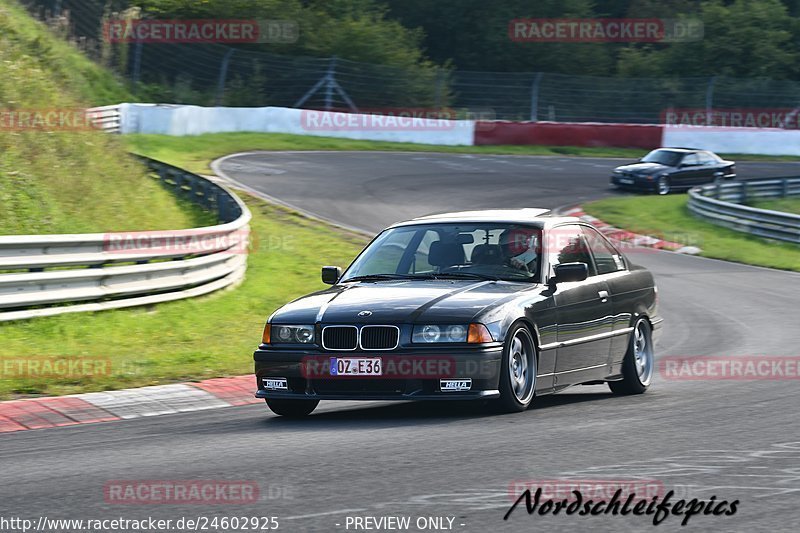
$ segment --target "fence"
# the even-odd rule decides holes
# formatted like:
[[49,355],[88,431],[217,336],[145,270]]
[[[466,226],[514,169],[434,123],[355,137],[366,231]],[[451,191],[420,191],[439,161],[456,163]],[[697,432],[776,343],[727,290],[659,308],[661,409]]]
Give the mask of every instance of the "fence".
[[[158,161],[142,158],[153,176],[180,195],[217,212],[220,225],[183,230],[132,233],[0,236],[0,322],[72,312],[93,311],[153,304],[202,295],[235,284],[243,278],[246,269],[248,224],[251,215],[246,207],[232,192],[202,177]],[[126,248],[130,241],[150,243],[142,247]]]
[[662,123],[665,112],[671,109],[753,108],[796,109],[800,103],[800,82],[763,79],[737,79],[721,77],[661,78],[611,78],[540,72],[489,72],[454,70],[422,66],[408,69],[329,58],[293,57],[212,44],[131,44],[130,60],[125,74],[147,99],[200,105],[301,107],[320,109],[363,110],[401,107],[470,109],[479,118],[487,119],[580,122]]
[[[793,110],[800,107],[800,82],[764,79],[738,79],[722,77],[650,78],[599,77],[542,72],[494,72],[459,70],[428,65],[405,68],[351,61],[340,58],[290,56],[266,52],[251,45],[139,43],[115,44],[114,61],[121,74],[129,80],[139,101],[155,101],[210,106],[253,107],[301,107],[315,109],[367,110],[400,107],[469,109],[478,115],[469,118],[563,122],[613,122],[633,124],[659,124],[669,109],[715,109],[744,108]],[[90,55],[100,58],[99,31],[106,2],[69,2],[73,16],[69,18],[70,37]],[[36,16],[58,20],[64,9],[64,2],[57,0],[24,0]]]
[[800,195],[800,178],[778,178],[780,179],[759,180],[717,184],[693,188],[689,193],[688,207],[692,213],[712,223],[757,236],[800,244],[800,215],[751,207],[741,204],[754,199],[775,198]]

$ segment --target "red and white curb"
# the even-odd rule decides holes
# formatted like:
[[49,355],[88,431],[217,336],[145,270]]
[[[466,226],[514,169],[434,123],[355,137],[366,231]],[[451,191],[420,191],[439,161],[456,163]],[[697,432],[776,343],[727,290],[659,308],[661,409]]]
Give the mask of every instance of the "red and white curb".
[[678,253],[693,255],[700,253],[702,250],[695,246],[688,246],[684,244],[669,241],[651,236],[638,234],[612,226],[584,212],[582,206],[578,206],[561,211],[562,215],[576,217],[591,224],[600,231],[613,242],[620,243],[631,246],[651,248],[672,251]]
[[0,402],[0,433],[111,421],[252,404],[263,402],[253,396],[255,381],[253,374],[235,377],[210,379],[195,383],[184,383],[72,395],[68,396],[26,399]]

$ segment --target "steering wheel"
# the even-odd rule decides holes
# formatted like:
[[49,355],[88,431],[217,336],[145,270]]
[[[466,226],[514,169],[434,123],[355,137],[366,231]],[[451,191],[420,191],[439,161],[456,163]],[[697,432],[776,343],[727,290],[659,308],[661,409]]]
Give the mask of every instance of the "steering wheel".
[[522,266],[517,266],[512,263],[512,258],[508,258],[504,259],[502,265],[505,267],[511,268],[524,271],[530,273],[530,271],[527,264],[522,262]]

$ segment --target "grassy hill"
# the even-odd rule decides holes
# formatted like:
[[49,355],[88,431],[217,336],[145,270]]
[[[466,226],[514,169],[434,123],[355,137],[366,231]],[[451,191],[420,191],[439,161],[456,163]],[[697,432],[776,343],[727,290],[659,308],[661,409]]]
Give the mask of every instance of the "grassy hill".
[[[8,120],[0,120],[0,234],[71,233],[178,228],[207,223],[209,216],[193,207],[178,202],[155,182],[146,178],[141,167],[129,156],[118,138],[98,132],[37,131],[9,127]],[[113,75],[92,62],[71,45],[55,37],[13,0],[0,0],[0,112],[81,108],[130,100],[129,92]]]

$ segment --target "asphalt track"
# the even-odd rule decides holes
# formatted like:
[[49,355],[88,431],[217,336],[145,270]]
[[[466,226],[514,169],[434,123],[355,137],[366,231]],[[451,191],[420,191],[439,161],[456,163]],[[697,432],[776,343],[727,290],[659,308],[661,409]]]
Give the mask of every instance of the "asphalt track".
[[[514,480],[537,482],[559,479],[652,480],[676,491],[676,497],[740,500],[738,512],[731,517],[695,516],[681,529],[679,517],[667,517],[657,531],[795,531],[799,522],[797,504],[800,493],[800,394],[797,380],[745,381],[673,381],[657,374],[650,392],[636,397],[613,397],[604,386],[581,387],[539,400],[525,413],[498,417],[475,405],[326,402],[307,420],[291,421],[275,417],[260,405],[101,424],[21,432],[0,437],[0,517],[59,518],[278,516],[281,531],[346,531],[347,516],[411,516],[413,532],[417,517],[452,516],[454,531],[640,531],[652,528],[651,517],[531,515],[519,509],[505,522],[502,518],[511,503],[507,489]],[[242,184],[327,219],[373,232],[396,220],[436,211],[486,207],[552,207],[613,194],[607,187],[608,169],[620,162],[598,159],[371,153],[285,153],[236,156],[220,162],[219,169]],[[797,356],[800,336],[796,315],[800,275],[648,250],[630,257],[653,270],[658,283],[665,330],[656,351],[658,356],[758,355]],[[262,499],[255,505],[111,505],[104,502],[103,485],[118,480],[258,480]],[[753,177],[797,174],[797,165],[778,163],[738,163],[738,174]]]

